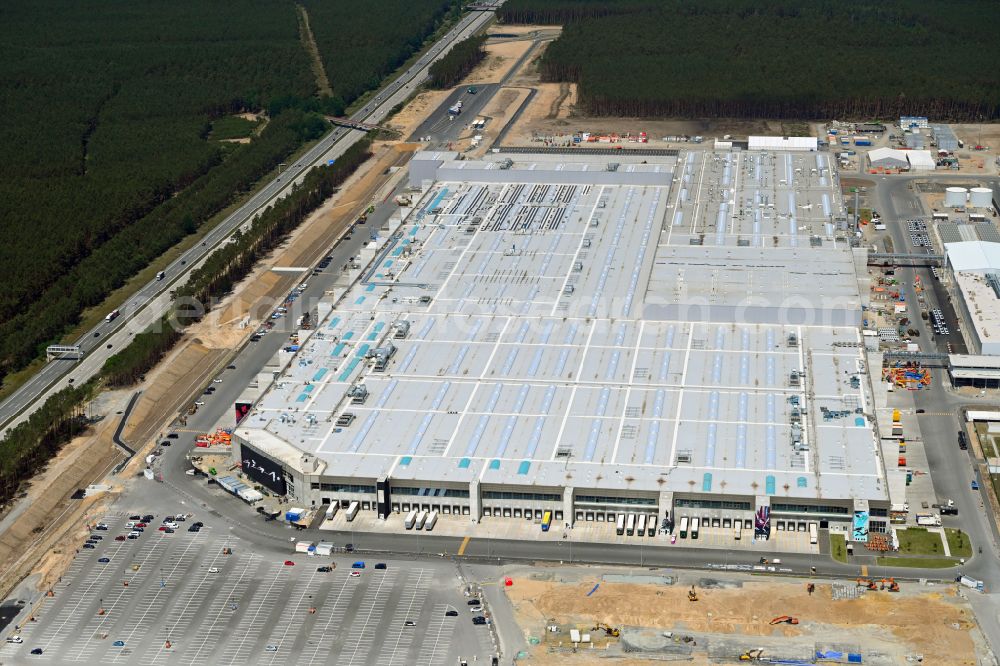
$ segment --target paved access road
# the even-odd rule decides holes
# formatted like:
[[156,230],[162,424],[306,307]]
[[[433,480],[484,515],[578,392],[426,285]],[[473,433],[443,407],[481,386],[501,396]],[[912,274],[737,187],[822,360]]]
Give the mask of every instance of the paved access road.
[[[318,664],[412,666],[457,663],[459,657],[487,661],[493,650],[488,627],[473,626],[458,569],[449,561],[380,560],[387,568],[375,570],[376,560],[367,558],[358,578],[351,576],[352,562],[365,558],[342,554],[322,558],[294,552],[288,541],[283,548],[253,546],[230,533],[225,524],[207,513],[192,516],[173,534],[157,531],[162,515],[146,528],[139,538],[116,542],[115,536],[126,533],[126,514],[106,517],[110,530],[93,532],[104,537],[93,550],[81,549],[67,572],[34,613],[35,621],[21,621],[22,644],[1,644],[0,661],[58,663],[171,665]],[[197,520],[207,523],[199,533],[185,528]],[[332,572],[319,572],[319,566],[337,565]],[[34,648],[42,648],[42,655],[29,655]]]
[[[310,168],[337,158],[365,134],[361,131],[336,127],[296,161],[289,165],[282,174],[259,190],[244,204],[206,235],[202,243],[188,250],[165,269],[165,279],[146,283],[120,307],[121,315],[110,323],[103,322],[86,333],[75,342],[85,353],[85,360],[79,363],[67,360],[50,362],[0,405],[0,422],[6,430],[25,419],[49,392],[65,388],[70,382],[83,383],[98,371],[107,358],[129,342],[129,338],[158,319],[166,312],[170,302],[165,294],[186,282],[192,269],[196,267],[223,241],[276,198],[286,195]],[[350,117],[352,121],[376,124],[381,122],[396,105],[406,99],[427,76],[429,67],[457,42],[482,29],[493,17],[493,11],[474,11],[465,17],[402,75],[379,91],[365,106]]]

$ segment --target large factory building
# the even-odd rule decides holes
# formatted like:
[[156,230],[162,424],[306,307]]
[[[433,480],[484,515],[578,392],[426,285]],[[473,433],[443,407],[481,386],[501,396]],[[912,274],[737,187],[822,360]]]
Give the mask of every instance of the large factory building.
[[412,207],[402,208],[402,223],[373,254],[361,277],[326,307],[235,433],[233,450],[248,476],[306,506],[353,502],[381,516],[421,508],[476,521],[509,518],[537,520],[549,510],[558,524],[586,521],[614,522],[625,512],[674,521],[697,517],[707,525],[799,529],[808,521],[884,530],[889,505],[886,476],[872,419],[872,397],[860,327],[862,303],[855,266],[865,266],[862,251],[850,248],[837,181],[824,152],[708,151],[643,157],[498,154],[479,162],[448,153],[420,153],[411,164]]

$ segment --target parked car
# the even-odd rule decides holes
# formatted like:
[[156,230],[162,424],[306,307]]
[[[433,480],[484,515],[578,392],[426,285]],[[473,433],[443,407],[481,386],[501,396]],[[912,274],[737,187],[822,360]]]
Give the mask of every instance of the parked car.
[[290,560],[283,561],[285,566],[294,566],[295,564],[294,562]]
[[447,610],[445,614],[446,617],[457,617],[459,613],[455,610]]
[[95,549],[95,545],[91,543],[86,543],[81,546],[85,549]]
[[332,568],[328,566],[321,566],[317,568],[317,572],[327,573],[332,571]]
[[31,654],[34,655],[39,655],[43,654],[43,652],[42,648],[35,648],[31,650]]
[[103,523],[98,523],[95,528],[97,530],[106,531],[110,528],[109,527],[108,525]]
[[14,643],[19,644],[23,643],[23,639],[18,635],[9,636],[6,640],[7,643]]
[[208,569],[208,573],[219,573],[220,571],[221,570],[217,567],[212,567]]
[[481,601],[477,599],[471,599],[466,603],[470,606],[481,605]]
[[971,489],[975,491],[979,491],[979,486],[978,481],[974,480],[971,483]]
[[469,608],[470,612],[474,612],[474,613],[483,611],[483,607],[481,606],[473,606]]
[[100,563],[110,563],[110,558],[106,557],[101,557],[103,558],[99,558],[98,561]]
[[361,577],[361,572],[356,570],[354,570],[350,572],[350,577],[357,578]]
[[384,563],[379,563],[375,564],[374,569],[380,570],[384,570],[387,569],[387,565]]
[[132,533],[127,536],[127,539],[131,540],[135,540],[139,538],[139,534],[135,533]]
[[480,615],[481,616],[474,616],[472,619],[472,623],[475,625],[485,625],[486,621],[485,617]]
[[119,535],[115,537],[115,541],[124,541],[126,540],[126,536],[124,535]]
[[121,640],[117,640],[112,643],[113,647],[123,647],[125,646],[125,642]]

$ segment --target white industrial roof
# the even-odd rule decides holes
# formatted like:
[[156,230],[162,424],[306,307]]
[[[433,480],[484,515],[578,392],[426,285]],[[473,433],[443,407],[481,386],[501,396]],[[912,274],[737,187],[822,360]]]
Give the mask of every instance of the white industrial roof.
[[981,273],[987,271],[992,271],[1000,269],[1000,243],[980,241],[962,241],[964,242],[948,243],[944,245],[948,260],[954,271],[959,272],[972,272]]
[[[886,498],[886,485],[869,414],[870,394],[851,380],[866,373],[860,332],[855,322],[829,321],[831,311],[857,317],[861,307],[851,248],[834,222],[844,209],[825,154],[747,152],[720,154],[697,151],[675,159],[651,159],[646,173],[668,176],[660,184],[574,184],[585,161],[528,169],[475,169],[509,177],[511,182],[434,182],[362,279],[341,298],[237,432],[263,449],[283,441],[326,462],[326,474],[461,483],[473,480],[513,485],[572,486],[656,492],[666,490],[813,498]],[[391,341],[397,348],[385,372],[373,371],[368,353]],[[795,401],[802,405],[803,451],[792,447]],[[518,173],[549,172],[556,183],[518,183]],[[359,382],[370,392],[364,404],[351,404],[345,392]],[[350,427],[338,428],[332,421],[346,411],[358,417]],[[405,338],[392,339],[393,322],[410,322]],[[280,447],[283,461],[319,465],[318,461],[302,460]],[[690,305],[689,314],[664,310],[672,303]],[[823,296],[798,287],[824,284]],[[696,316],[698,307],[716,308],[714,316]],[[781,285],[790,292],[791,305],[781,301]],[[520,156],[526,164],[552,162]],[[749,317],[759,300],[767,306]]]
[[798,151],[803,150],[816,151],[818,146],[818,139],[815,137],[793,137],[771,136],[749,136],[748,141],[748,148],[751,150],[793,150]]
[[910,165],[911,169],[918,170],[932,170],[936,168],[936,163],[929,150],[906,150],[906,158]]

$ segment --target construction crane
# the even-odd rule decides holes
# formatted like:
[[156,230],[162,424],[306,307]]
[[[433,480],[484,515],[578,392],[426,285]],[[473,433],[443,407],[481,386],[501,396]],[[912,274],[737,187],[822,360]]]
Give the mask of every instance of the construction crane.
[[770,625],[784,624],[788,624],[795,625],[799,624],[799,619],[795,617],[785,615],[774,618],[770,621]]
[[620,631],[617,627],[612,627],[602,622],[597,622],[591,631],[598,631],[603,630],[607,636],[618,637],[620,636]]
[[698,596],[694,586],[693,585],[687,594],[689,601],[698,601]]

